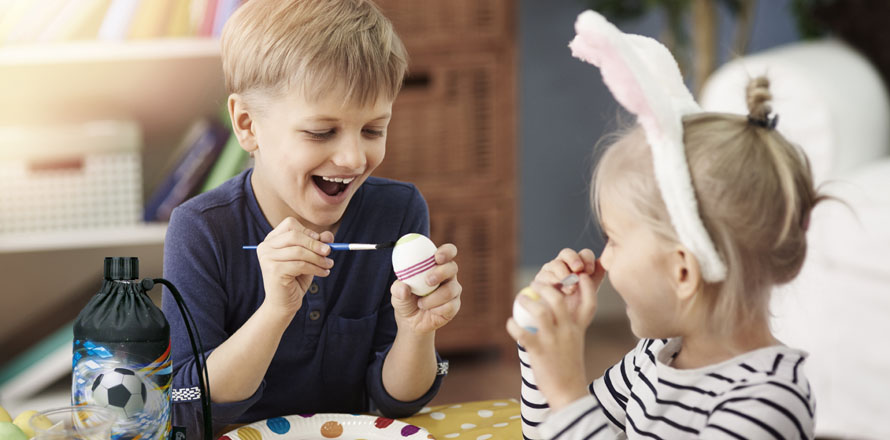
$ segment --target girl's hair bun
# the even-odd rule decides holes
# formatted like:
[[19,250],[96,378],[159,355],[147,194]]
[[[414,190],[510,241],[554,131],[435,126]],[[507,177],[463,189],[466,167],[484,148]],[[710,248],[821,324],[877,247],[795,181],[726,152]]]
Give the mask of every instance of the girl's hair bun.
[[746,103],[749,111],[748,118],[753,122],[758,122],[765,126],[769,123],[769,116],[772,110],[770,103],[772,96],[769,87],[769,80],[764,76],[759,76],[750,80],[746,87]]

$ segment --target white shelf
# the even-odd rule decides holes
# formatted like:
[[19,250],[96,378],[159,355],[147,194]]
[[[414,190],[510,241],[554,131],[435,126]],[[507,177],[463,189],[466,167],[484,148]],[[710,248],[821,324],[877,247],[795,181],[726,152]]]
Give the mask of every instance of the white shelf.
[[[159,172],[189,126],[200,117],[219,114],[226,98],[218,40],[203,38],[187,38],[134,41],[88,41],[0,47],[0,125],[50,125],[112,119],[134,120],[140,125],[142,134],[143,187],[149,192],[159,177]],[[0,341],[39,325],[38,320],[70,303],[72,294],[94,291],[101,285],[104,256],[138,256],[141,276],[161,276],[166,224],[146,224],[129,227],[111,227],[89,230],[0,235],[0,269],[4,282],[0,303]]]
[[219,57],[219,40],[205,38],[169,38],[163,39],[120,41],[110,41],[88,40],[59,43],[40,43],[0,47],[0,66],[44,65],[52,65],[94,62],[153,59],[158,60]]
[[10,124],[78,121],[86,119],[131,118],[140,122],[144,132],[156,136],[180,134],[186,125],[201,115],[215,114],[224,102],[225,94],[218,40],[211,39],[187,38],[113,42],[109,41],[92,41],[0,47],[0,93],[5,103],[0,109],[0,124]]
[[165,238],[167,223],[150,223],[131,226],[81,230],[31,233],[4,234],[0,235],[0,254],[10,254],[28,252],[36,252],[99,248],[139,246],[148,245],[162,245]]

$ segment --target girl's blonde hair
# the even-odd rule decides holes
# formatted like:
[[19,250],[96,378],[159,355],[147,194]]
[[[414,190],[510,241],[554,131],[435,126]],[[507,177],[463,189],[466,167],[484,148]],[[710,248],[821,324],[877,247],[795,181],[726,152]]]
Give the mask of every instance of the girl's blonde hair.
[[339,87],[345,87],[345,102],[366,106],[383,97],[394,100],[400,89],[407,67],[407,52],[391,23],[371,0],[250,0],[243,4],[226,23],[221,34],[222,58],[227,92],[247,95],[257,91],[269,92],[280,95],[296,84],[310,101]]
[[[700,298],[709,313],[711,330],[723,334],[767,317],[771,287],[792,280],[799,272],[806,255],[806,230],[810,213],[815,205],[824,198],[814,187],[809,162],[804,152],[772,128],[769,83],[765,76],[750,80],[746,90],[749,115],[702,113],[686,116],[683,121],[685,150],[701,218],[721,257],[728,267],[727,277],[723,282],[705,285]],[[669,243],[679,243],[654,177],[652,154],[641,127],[635,126],[619,135],[617,140],[606,150],[596,166],[592,183],[592,202],[599,218],[599,200],[604,192],[643,221],[661,238]]]

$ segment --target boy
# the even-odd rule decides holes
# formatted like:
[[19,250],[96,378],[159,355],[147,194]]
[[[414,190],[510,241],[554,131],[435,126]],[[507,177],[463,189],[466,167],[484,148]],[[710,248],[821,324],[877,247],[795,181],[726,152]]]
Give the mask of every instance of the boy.
[[[456,248],[449,243],[440,247],[427,283],[441,286],[426,297],[416,297],[392,273],[389,251],[331,252],[328,242],[387,242],[411,232],[429,235],[429,217],[425,201],[413,185],[369,176],[384,158],[386,133],[393,103],[406,71],[406,51],[391,25],[374,4],[366,0],[250,0],[229,19],[222,33],[222,54],[232,126],[241,146],[254,157],[254,167],[173,210],[165,244],[164,274],[183,292],[206,350],[215,432],[227,425],[289,414],[322,412],[359,413],[377,410],[389,418],[411,415],[432,399],[440,385],[434,341],[435,331],[453,319],[460,306],[461,287],[457,281]],[[202,429],[197,370],[182,320],[166,290],[162,307],[171,324],[174,369],[173,392],[173,426],[186,427],[188,438],[199,438]],[[258,244],[256,251],[241,249],[245,244]]]

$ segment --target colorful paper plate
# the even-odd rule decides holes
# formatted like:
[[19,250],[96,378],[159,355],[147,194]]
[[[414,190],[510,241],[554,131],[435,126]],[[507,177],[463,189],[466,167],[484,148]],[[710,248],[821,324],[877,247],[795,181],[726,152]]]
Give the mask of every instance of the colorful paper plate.
[[323,439],[360,440],[416,440],[433,438],[426,429],[388,418],[365,415],[335,414],[323,414],[295,415],[267,419],[237,428],[221,436],[219,440],[263,440],[267,439],[286,440],[316,440]]

